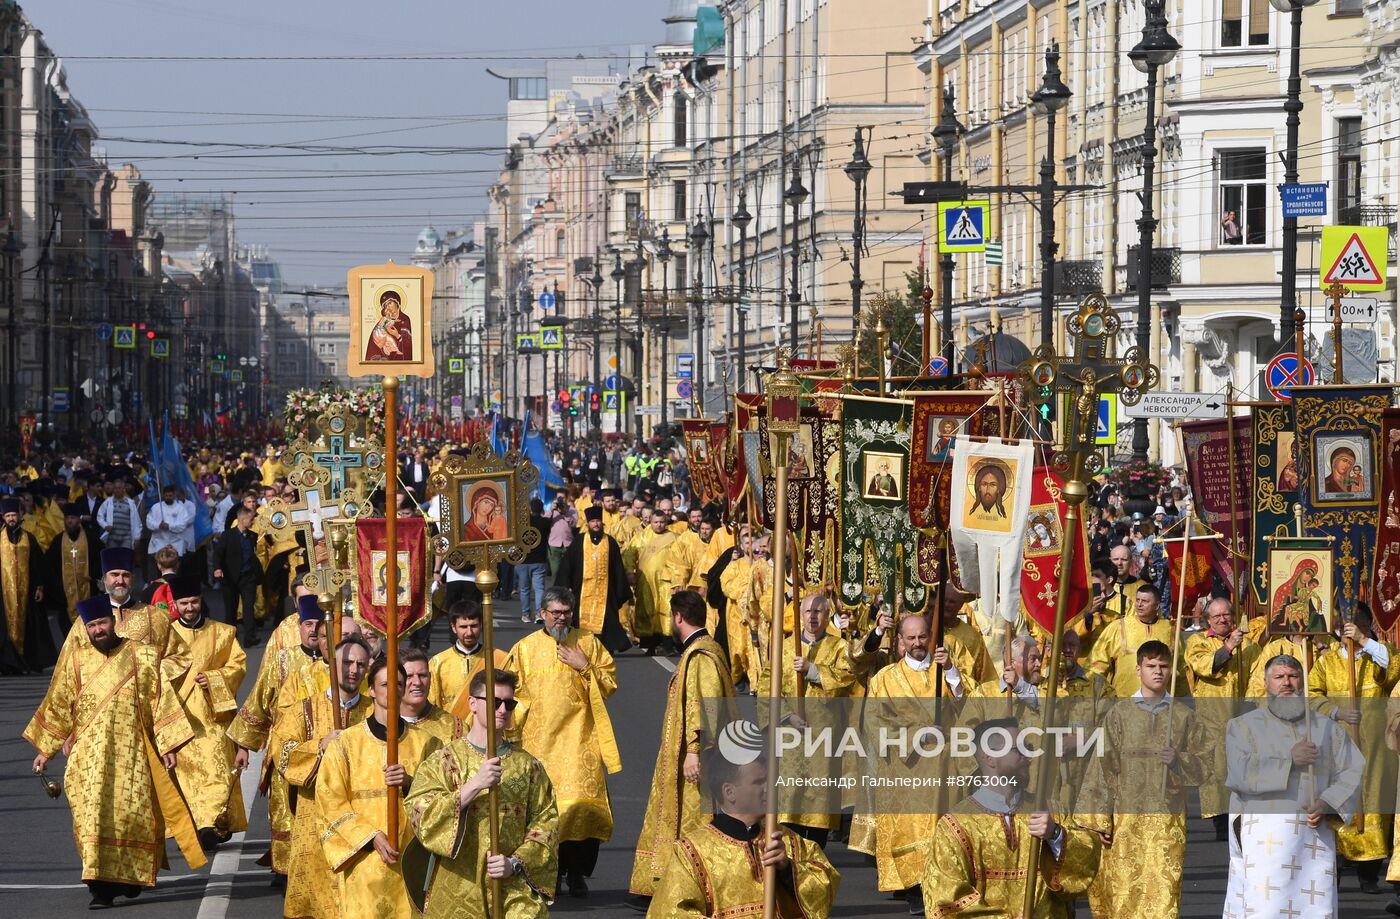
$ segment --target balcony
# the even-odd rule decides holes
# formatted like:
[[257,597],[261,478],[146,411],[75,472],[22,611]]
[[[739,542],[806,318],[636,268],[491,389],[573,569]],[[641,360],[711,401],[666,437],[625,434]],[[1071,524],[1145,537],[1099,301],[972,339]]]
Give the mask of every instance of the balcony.
[[672,324],[685,320],[688,314],[690,300],[686,292],[669,291],[667,297],[663,298],[661,291],[649,291],[644,293],[642,298],[643,318],[649,322],[665,322]]
[[[1151,252],[1151,288],[1155,290],[1164,290],[1181,283],[1181,249],[1156,247]],[[1126,278],[1125,290],[1136,291],[1138,274],[1138,247],[1130,246],[1127,251]]]
[[1058,296],[1078,297],[1102,290],[1102,266],[1099,260],[1062,260],[1055,263],[1055,275],[1054,288]]
[[644,174],[644,160],[640,154],[624,156],[620,155],[613,157],[606,171],[606,177],[610,178],[629,177],[641,178]]
[[1385,226],[1389,228],[1389,255],[1393,260],[1397,252],[1396,229],[1396,207],[1384,204],[1354,204],[1338,207],[1338,224],[1346,226],[1366,226],[1370,227]]

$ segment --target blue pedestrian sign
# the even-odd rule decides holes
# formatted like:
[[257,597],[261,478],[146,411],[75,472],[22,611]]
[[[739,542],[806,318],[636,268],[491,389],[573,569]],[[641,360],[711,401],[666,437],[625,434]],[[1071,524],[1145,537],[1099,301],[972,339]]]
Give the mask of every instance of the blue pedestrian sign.
[[1324,183],[1303,183],[1283,184],[1279,186],[1284,218],[1323,217],[1327,216],[1327,198],[1328,184]]
[[605,390],[602,395],[603,399],[603,411],[615,414],[621,414],[624,395],[619,391]]
[[985,251],[987,219],[991,201],[984,199],[969,201],[939,203],[939,228],[938,247],[940,252],[948,253]]
[[554,308],[555,303],[555,296],[551,291],[546,289],[541,291],[538,299],[538,303],[541,308],[546,310]]
[[949,367],[947,360],[940,356],[935,356],[929,361],[928,368],[928,376],[947,376]]
[[159,338],[150,340],[150,353],[153,358],[168,358],[170,355],[170,344],[169,339],[163,338]]
[[540,348],[547,350],[557,350],[562,349],[562,327],[558,326],[541,326],[540,331]]
[[112,324],[103,322],[96,327],[96,335],[99,340],[106,341],[111,339],[113,335],[113,328]]
[[1101,394],[1099,398],[1096,427],[1095,440],[1096,445],[1102,446],[1115,444],[1117,439],[1117,424],[1116,397],[1111,394]]
[[136,330],[135,326],[119,326],[114,328],[114,339],[113,344],[115,348],[133,350],[136,348]]

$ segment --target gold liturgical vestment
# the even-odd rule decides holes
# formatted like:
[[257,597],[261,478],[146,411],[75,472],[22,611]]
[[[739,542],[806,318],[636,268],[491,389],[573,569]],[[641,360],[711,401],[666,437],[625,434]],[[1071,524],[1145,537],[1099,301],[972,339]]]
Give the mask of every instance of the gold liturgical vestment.
[[[215,828],[227,833],[239,832],[247,828],[246,815],[239,778],[233,770],[234,743],[227,737],[227,730],[237,711],[236,696],[246,673],[246,656],[236,639],[235,626],[210,620],[206,614],[197,627],[191,628],[178,618],[173,625],[190,651],[191,665],[176,689],[194,729],[194,737],[177,758],[175,775],[197,828]],[[195,678],[202,673],[206,677],[207,687],[200,686]]]
[[0,589],[3,593],[3,603],[9,640],[16,650],[23,653],[29,606],[36,585],[30,585],[30,574],[39,557],[33,553],[34,543],[23,535],[15,543],[1,533],[0,537],[0,570]]
[[[160,656],[160,666],[167,679],[177,685],[189,668],[190,654],[180,634],[172,627],[169,612],[163,608],[149,606],[132,601],[122,607],[112,607],[116,634],[133,643],[153,647]],[[69,629],[59,656],[58,667],[62,667],[65,659],[77,647],[92,647],[85,628],[74,627]]]
[[[166,854],[165,808],[182,806],[156,754],[167,754],[187,744],[194,732],[169,681],[163,676],[156,650],[125,640],[106,654],[88,642],[73,648],[53,674],[46,696],[22,736],[50,758],[58,753],[71,733],[75,738],[64,771],[64,785],[72,814],[74,838],[82,865],[82,879],[153,887]],[[164,782],[173,800],[162,794],[156,782]],[[12,822],[11,831],[24,831]]]
[[[277,699],[280,688],[295,681],[302,670],[318,662],[320,658],[310,654],[300,645],[298,636],[276,651],[270,649],[264,654],[256,681],[227,731],[229,738],[246,749],[258,750],[264,747],[274,726]],[[292,815],[287,781],[275,764],[275,757],[270,755],[265,758],[262,786],[266,789],[271,839],[270,850],[273,871],[284,875],[288,872],[291,850]],[[280,624],[273,637],[282,631]]]
[[[986,789],[960,802],[951,813],[940,817],[931,841],[921,880],[926,914],[932,919],[948,917],[1003,917],[1021,914],[1032,840],[1025,812],[1006,813],[1002,807],[982,803],[996,800]],[[1070,827],[1062,820],[1066,835],[1058,859],[1050,845],[1042,843],[1037,881],[1033,919],[1068,919],[1072,914],[1072,901],[1087,890],[1099,866],[1100,846],[1097,836],[1086,830]]]
[[[1148,640],[1157,640],[1172,648],[1174,637],[1174,627],[1170,621],[1160,615],[1151,625],[1145,625],[1134,615],[1118,619],[1102,632],[1094,644],[1089,669],[1108,678],[1116,696],[1123,699],[1132,697],[1141,687],[1136,671],[1136,654],[1139,647]],[[1190,695],[1183,657],[1179,664],[1176,683],[1176,695],[1180,697]]]
[[[489,839],[488,795],[480,793],[464,811],[458,804],[458,790],[479,771],[486,757],[464,737],[430,755],[420,764],[404,806],[417,841],[438,859],[427,890],[425,916],[429,919],[487,919],[488,882],[485,865]],[[553,789],[543,764],[523,750],[503,742],[498,749],[503,770],[498,792],[500,803],[499,843],[503,854],[516,856],[523,864],[523,872],[502,880],[503,915],[511,919],[545,919],[557,879],[558,817]]]
[[[479,642],[474,651],[465,651],[455,643],[447,649],[432,657],[429,662],[430,677],[428,699],[432,705],[452,711],[459,697],[468,686],[472,677],[483,667],[482,646]],[[502,666],[505,656],[498,648],[494,659],[497,667]]]
[[65,596],[70,624],[77,620],[76,603],[92,595],[93,583],[90,567],[91,559],[87,531],[80,528],[78,536],[76,540],[70,538],[66,530],[59,536],[60,575]]
[[[1396,786],[1395,756],[1385,748],[1386,712],[1383,704],[1373,701],[1361,705],[1362,719],[1355,732],[1356,742],[1365,760],[1361,796],[1361,809],[1370,810],[1378,802],[1393,802]],[[1337,849],[1340,857],[1354,861],[1371,861],[1388,858],[1391,854],[1393,814],[1367,812],[1363,830],[1358,829],[1360,821],[1355,819],[1337,830]],[[1338,708],[1349,707],[1348,660],[1343,643],[1317,658],[1309,674],[1309,694],[1318,710],[1329,716]],[[1356,694],[1359,700],[1386,699],[1400,680],[1400,652],[1387,645],[1388,665],[1382,669],[1364,648],[1358,653],[1356,667]]]
[[1215,671],[1216,656],[1224,649],[1225,639],[1203,631],[1186,636],[1183,652],[1193,695],[1197,700],[1208,700],[1195,705],[1198,721],[1207,738],[1208,748],[1214,751],[1211,779],[1199,788],[1201,816],[1206,819],[1229,812],[1229,791],[1222,786],[1226,772],[1225,741],[1226,723],[1243,711],[1232,701],[1242,699],[1251,672],[1260,652],[1258,645],[1246,636],[1221,670]]
[[[317,800],[317,783],[321,761],[320,741],[335,729],[331,699],[316,674],[327,672],[324,665],[304,668],[284,685],[278,696],[276,723],[269,741],[268,755],[290,786],[294,814],[288,876],[283,912],[290,919],[335,919],[338,915],[337,884],[320,843],[327,827]],[[374,706],[362,692],[353,701],[342,698],[344,723],[351,728],[366,719]]]
[[[579,537],[581,547],[582,571],[580,578],[580,591],[577,599],[578,609],[578,620],[581,628],[594,634],[601,634],[604,628],[608,601],[610,560],[612,543],[606,538],[600,539],[595,543],[592,538],[585,534]],[[631,621],[621,623],[626,631],[630,632]]]
[[672,846],[682,833],[703,816],[700,795],[704,780],[703,772],[700,786],[684,781],[683,764],[688,753],[700,754],[714,745],[713,725],[707,733],[704,706],[708,700],[712,717],[717,704],[732,706],[733,685],[722,648],[706,632],[696,632],[685,645],[668,686],[663,730],[629,886],[631,893],[648,896],[653,893],[656,881],[661,877]]
[[751,632],[756,631],[758,619],[753,608],[757,600],[753,591],[754,561],[747,557],[730,560],[721,575],[721,588],[728,601],[726,611],[726,626],[731,673],[737,681],[747,676],[753,689],[760,686],[760,663]]
[[623,556],[624,565],[628,571],[636,573],[634,627],[639,638],[671,635],[669,564],[669,551],[678,538],[677,534],[667,531],[658,534],[650,527],[634,536]]
[[409,723],[417,726],[434,737],[443,745],[464,735],[467,728],[467,723],[450,712],[429,703],[424,711],[415,719],[404,718]]
[[[763,916],[765,872],[760,859],[763,822],[751,828],[722,812],[713,819],[697,823],[673,844],[664,873],[657,887],[648,915],[670,919],[708,919],[712,917]],[[839,887],[840,876],[819,847],[789,831],[783,831],[783,843],[792,865],[779,877],[777,911],[778,919],[815,919],[829,915]]]
[[[1186,843],[1186,808],[1190,789],[1209,779],[1213,758],[1197,719],[1188,704],[1167,705],[1167,699],[1147,700],[1139,696],[1116,702],[1103,718],[1104,755],[1091,757],[1079,803],[1079,826],[1113,836],[1111,844],[1104,848],[1098,875],[1089,889],[1089,899],[1095,916],[1128,917],[1132,919],[1176,919],[1179,913],[1180,889]],[[1171,744],[1179,756],[1170,770],[1158,758],[1167,743],[1169,711]]]
[[[963,690],[970,693],[974,687],[999,677],[999,670],[994,666],[981,633],[976,627],[959,618],[953,625],[945,625],[943,629],[943,645],[947,650],[961,681]],[[949,695],[945,689],[945,696]]]
[[[325,829],[321,837],[325,858],[339,881],[340,919],[413,919],[414,911],[405,890],[400,864],[386,865],[372,844],[377,833],[388,833],[388,798],[383,771],[387,763],[387,742],[381,738],[384,728],[367,720],[343,731],[325,750],[317,778],[315,798]],[[442,745],[436,737],[417,725],[400,723],[398,760],[412,781],[423,760]],[[399,839],[390,843],[401,853],[414,834],[399,797]]]
[[613,822],[605,774],[621,772],[621,761],[604,701],[617,690],[615,661],[593,634],[572,628],[565,644],[579,648],[587,659],[587,668],[581,672],[558,659],[559,643],[542,628],[519,641],[512,650],[504,668],[519,675],[517,697],[529,703],[529,713],[522,727],[522,747],[545,764],[555,793],[558,815],[558,841],[567,842],[594,839],[606,842],[612,836]]

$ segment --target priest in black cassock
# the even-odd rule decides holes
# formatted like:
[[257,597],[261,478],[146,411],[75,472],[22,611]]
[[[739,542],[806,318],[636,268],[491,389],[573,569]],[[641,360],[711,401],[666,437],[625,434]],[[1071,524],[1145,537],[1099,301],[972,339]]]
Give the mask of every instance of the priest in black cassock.
[[615,540],[604,532],[603,511],[601,506],[593,505],[585,510],[586,529],[568,548],[553,579],[555,586],[569,587],[578,599],[577,627],[597,635],[605,648],[614,655],[631,648],[632,643],[620,620],[619,609],[632,600],[632,591],[622,561],[621,552]]

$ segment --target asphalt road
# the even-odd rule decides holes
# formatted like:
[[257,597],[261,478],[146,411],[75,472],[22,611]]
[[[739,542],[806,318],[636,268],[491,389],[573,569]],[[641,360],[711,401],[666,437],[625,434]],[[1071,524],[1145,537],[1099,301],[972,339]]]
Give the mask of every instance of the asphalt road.
[[[19,737],[47,687],[46,677],[0,678],[0,915],[38,914],[48,919],[86,914],[88,900],[72,839],[70,818],[64,799],[50,800],[30,771],[34,750]],[[657,747],[671,662],[630,652],[618,659],[619,689],[609,703],[624,770],[609,779],[616,828],[613,839],[602,847],[590,897],[579,901],[563,895],[552,910],[560,915],[636,916],[624,903]],[[222,847],[207,867],[193,874],[171,842],[169,846],[170,871],[163,873],[157,888],[134,901],[118,900],[120,910],[152,919],[265,919],[281,915],[281,893],[270,886],[268,872],[254,863],[268,845],[266,804],[245,791],[245,799],[251,802],[250,830]],[[1181,916],[1187,919],[1215,919],[1220,916],[1227,871],[1225,844],[1215,842],[1209,824],[1194,819],[1190,824]],[[875,891],[875,869],[866,857],[834,842],[827,853],[843,877],[834,917],[907,916],[905,905]],[[1344,873],[1340,917],[1383,916],[1388,897],[1357,893],[1355,875]],[[497,603],[496,626],[499,643],[506,648],[533,627],[520,623],[514,602]],[[447,646],[446,628],[438,623],[433,639],[433,652]],[[249,687],[263,648],[250,652]],[[61,779],[62,757],[50,765],[50,773]],[[1078,916],[1089,916],[1087,904],[1080,903]],[[257,768],[246,774],[249,784]]]

